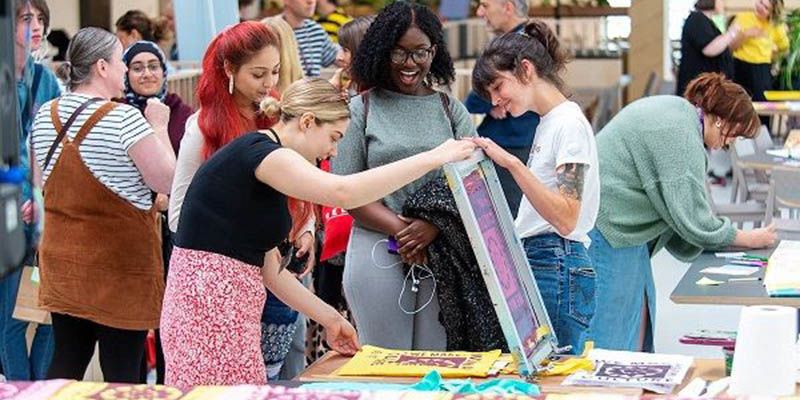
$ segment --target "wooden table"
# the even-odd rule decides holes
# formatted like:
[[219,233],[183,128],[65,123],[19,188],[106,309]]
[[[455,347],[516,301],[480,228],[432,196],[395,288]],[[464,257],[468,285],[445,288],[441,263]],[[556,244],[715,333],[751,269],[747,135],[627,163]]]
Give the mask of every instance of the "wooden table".
[[[671,294],[670,299],[677,304],[750,305],[780,305],[800,308],[800,297],[769,297],[763,285],[764,267],[752,276],[761,277],[762,281],[726,282],[717,286],[700,286],[695,283],[704,276],[708,276],[712,279],[721,280],[729,278],[725,276],[700,273],[700,271],[708,267],[725,265],[727,260],[715,257],[713,250],[704,253],[693,262]],[[750,254],[769,256],[775,248],[758,250],[746,250]]]
[[740,168],[767,171],[775,169],[782,169],[800,172],[800,160],[790,159],[774,156],[767,154],[765,150],[757,150],[754,154],[738,157],[738,164]]
[[784,132],[784,127],[787,122],[789,117],[796,116],[800,116],[800,108],[797,101],[788,102],[784,101],[765,101],[761,102],[752,102],[758,116],[772,117],[771,127],[772,126],[771,132],[773,132],[773,136],[784,138],[788,135],[788,131]]
[[[335,371],[351,359],[334,352],[328,352],[305,370],[295,379],[304,382],[341,382],[345,381],[358,382],[390,383],[411,384],[418,382],[420,378],[394,377],[347,377],[335,375]],[[546,377],[537,382],[543,394],[567,393],[586,393],[609,394],[632,396],[652,395],[652,393],[645,393],[642,389],[624,388],[586,387],[580,386],[561,386],[564,377]],[[693,366],[680,386],[673,393],[678,393],[681,389],[695,378],[699,377],[707,381],[712,381],[725,377],[724,359],[696,359]],[[521,379],[514,375],[502,375],[498,378]],[[473,378],[475,382],[479,383],[487,379]],[[800,394],[800,387],[795,391]]]

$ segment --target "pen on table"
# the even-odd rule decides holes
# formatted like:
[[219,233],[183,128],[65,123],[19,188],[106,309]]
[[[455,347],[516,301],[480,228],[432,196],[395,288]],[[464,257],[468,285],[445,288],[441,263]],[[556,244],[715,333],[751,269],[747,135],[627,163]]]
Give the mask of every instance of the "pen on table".
[[751,266],[762,267],[766,266],[768,264],[766,262],[755,260],[741,260],[735,259],[737,260],[730,260],[729,262],[730,264],[739,265]]
[[740,258],[747,259],[749,259],[758,260],[766,262],[768,261],[768,257],[753,255],[746,254]]
[[728,282],[736,282],[755,281],[759,281],[762,279],[759,277],[746,277],[744,278],[732,278],[728,279]]

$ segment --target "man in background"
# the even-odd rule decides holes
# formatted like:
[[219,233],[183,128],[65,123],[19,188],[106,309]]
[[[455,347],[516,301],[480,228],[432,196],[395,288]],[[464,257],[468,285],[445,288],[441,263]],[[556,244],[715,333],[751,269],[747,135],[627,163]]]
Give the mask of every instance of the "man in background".
[[[479,135],[491,139],[504,149],[519,158],[523,163],[527,163],[534,134],[539,122],[539,115],[529,111],[518,117],[513,117],[505,112],[501,107],[494,107],[490,101],[482,98],[472,90],[465,101],[465,106],[471,114],[486,114],[477,131]],[[477,15],[484,19],[489,30],[498,36],[510,32],[521,32],[528,21],[528,5],[526,0],[480,0]],[[497,173],[512,215],[516,218],[522,196],[522,192],[509,172],[503,168],[497,168]]]
[[316,10],[317,14],[314,18],[322,27],[334,43],[338,43],[338,32],[341,27],[352,19],[342,8],[337,5],[336,0],[317,0]]
[[322,68],[330,66],[335,62],[340,46],[332,41],[321,25],[310,19],[314,14],[316,6],[316,0],[284,0],[285,6],[282,16],[293,29],[298,45],[302,67],[306,77],[319,77]]

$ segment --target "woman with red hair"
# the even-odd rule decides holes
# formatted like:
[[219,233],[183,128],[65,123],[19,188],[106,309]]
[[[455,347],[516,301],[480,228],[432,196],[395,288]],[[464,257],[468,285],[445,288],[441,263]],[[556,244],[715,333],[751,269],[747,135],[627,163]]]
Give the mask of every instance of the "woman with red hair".
[[[204,56],[202,65],[203,71],[197,88],[200,110],[188,119],[178,158],[169,206],[169,227],[173,233],[177,232],[178,224],[186,192],[198,168],[219,149],[247,132],[268,128],[275,122],[258,112],[258,104],[267,96],[277,97],[276,87],[281,63],[278,36],[272,29],[258,22],[244,22],[232,26],[223,31],[212,40]],[[265,362],[271,375],[277,374],[288,351],[298,314],[270,293],[262,322],[262,346],[276,351],[265,352]],[[313,232],[307,233],[305,226],[311,219],[311,207],[306,203],[289,199],[289,206],[294,224],[290,235],[298,249],[299,256],[313,251]]]

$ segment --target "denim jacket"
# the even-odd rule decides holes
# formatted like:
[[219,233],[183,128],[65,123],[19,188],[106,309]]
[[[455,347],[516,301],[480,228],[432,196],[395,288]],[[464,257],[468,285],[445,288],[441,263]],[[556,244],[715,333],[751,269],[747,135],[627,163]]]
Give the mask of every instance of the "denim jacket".
[[[61,90],[55,75],[45,66],[34,62],[33,57],[29,56],[26,62],[21,79],[17,80],[17,95],[18,99],[17,110],[19,117],[20,166],[25,176],[29,176],[31,169],[29,147],[29,138],[36,113],[41,105],[61,95]],[[22,203],[32,198],[30,180],[26,180],[23,184]],[[34,79],[38,69],[38,84],[34,85]],[[35,86],[36,93],[32,93]]]

